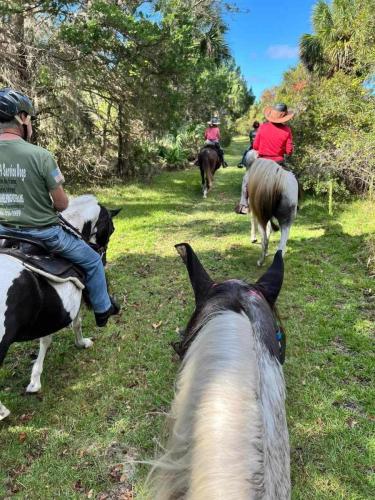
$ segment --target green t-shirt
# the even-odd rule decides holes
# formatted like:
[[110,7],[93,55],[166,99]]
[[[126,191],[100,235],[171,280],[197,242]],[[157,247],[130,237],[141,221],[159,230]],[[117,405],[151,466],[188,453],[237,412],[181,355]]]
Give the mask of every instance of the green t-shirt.
[[0,140],[0,221],[13,226],[42,227],[57,223],[58,219],[49,192],[61,185],[64,180],[60,170],[52,156],[47,150],[29,143],[20,138],[13,140]]

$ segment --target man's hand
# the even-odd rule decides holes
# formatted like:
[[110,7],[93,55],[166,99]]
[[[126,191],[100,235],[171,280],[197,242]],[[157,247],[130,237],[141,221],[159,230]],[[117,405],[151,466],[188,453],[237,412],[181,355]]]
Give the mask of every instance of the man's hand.
[[68,207],[69,201],[67,196],[62,186],[57,187],[57,188],[50,192],[53,201],[54,207],[58,212],[62,212],[63,211]]

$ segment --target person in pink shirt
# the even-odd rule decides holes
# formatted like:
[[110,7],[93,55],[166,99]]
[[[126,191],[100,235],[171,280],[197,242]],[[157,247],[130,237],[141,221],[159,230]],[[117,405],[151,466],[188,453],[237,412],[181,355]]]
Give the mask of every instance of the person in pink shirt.
[[224,152],[220,145],[220,131],[219,126],[220,122],[217,117],[213,117],[208,123],[208,126],[205,131],[204,136],[205,141],[205,145],[214,145],[217,149],[222,164],[224,168],[228,166],[224,159]]
[[[293,142],[291,128],[285,124],[294,117],[294,113],[289,111],[286,104],[280,103],[273,106],[269,106],[265,108],[264,113],[267,122],[260,125],[253,144],[253,148],[257,153],[258,157],[273,160],[275,163],[285,167],[285,156],[293,154]],[[248,170],[244,176],[242,186],[240,203],[236,205],[235,212],[239,214],[248,214],[248,195],[247,190],[249,175],[249,167],[252,165],[247,165]]]

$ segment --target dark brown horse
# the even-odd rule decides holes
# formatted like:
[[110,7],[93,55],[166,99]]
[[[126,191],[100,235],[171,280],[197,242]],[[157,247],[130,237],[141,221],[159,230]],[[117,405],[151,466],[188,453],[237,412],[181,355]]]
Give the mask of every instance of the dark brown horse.
[[198,158],[198,163],[200,170],[202,182],[203,197],[206,198],[208,193],[212,186],[214,173],[220,168],[221,164],[221,160],[217,151],[215,147],[205,146],[200,152]]

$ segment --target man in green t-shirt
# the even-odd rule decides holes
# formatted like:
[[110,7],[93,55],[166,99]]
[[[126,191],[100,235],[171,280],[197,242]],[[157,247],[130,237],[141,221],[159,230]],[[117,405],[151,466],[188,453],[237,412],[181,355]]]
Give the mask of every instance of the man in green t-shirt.
[[68,198],[62,186],[64,178],[53,157],[47,150],[29,143],[32,133],[31,118],[33,114],[33,105],[28,97],[10,88],[0,89],[0,233],[12,236],[31,236],[42,241],[51,252],[57,253],[84,269],[86,276],[86,286],[98,326],[105,326],[110,316],[119,313],[119,307],[108,294],[104,269],[100,256],[85,242],[64,229],[58,222],[58,213],[68,208]]

